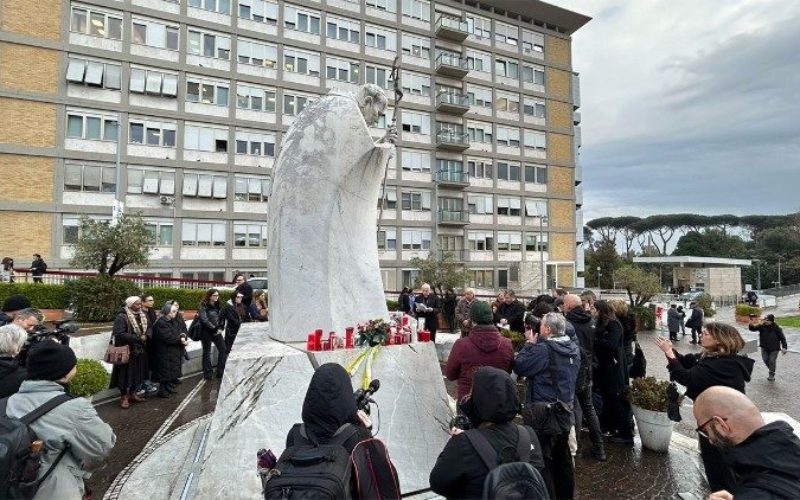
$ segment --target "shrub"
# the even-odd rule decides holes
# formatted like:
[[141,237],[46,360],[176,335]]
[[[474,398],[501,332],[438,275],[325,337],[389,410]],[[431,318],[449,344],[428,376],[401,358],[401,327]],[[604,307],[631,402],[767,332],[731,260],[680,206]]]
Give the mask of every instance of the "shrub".
[[747,304],[741,303],[736,305],[735,311],[735,315],[740,316],[748,316],[751,314],[758,316],[762,315],[763,310],[759,307],[755,307]]
[[526,338],[524,334],[516,331],[502,329],[501,331],[501,335],[507,338],[511,339],[512,345],[515,352],[519,352],[526,342]]
[[[197,310],[206,290],[205,288],[193,289],[159,287],[154,287],[152,288],[145,288],[144,294],[152,295],[154,299],[154,307],[160,310],[164,303],[169,300],[177,300],[182,310]],[[223,290],[220,293],[220,299],[221,303],[226,303],[233,291]]]
[[17,294],[25,295],[31,302],[31,307],[42,309],[64,309],[68,307],[69,302],[67,290],[64,285],[56,285],[29,283],[0,283],[0,305],[9,296]]
[[110,376],[100,362],[92,359],[79,359],[77,362],[77,372],[73,379],[69,382],[69,390],[73,395],[80,396],[89,397],[107,388],[110,380]]
[[126,280],[119,280],[106,276],[96,276],[70,281],[65,284],[71,303],[81,321],[112,321],[123,305],[126,298],[132,295],[141,295],[141,291],[134,282]]
[[703,311],[706,318],[713,317],[717,311],[713,307],[713,297],[709,294],[705,293],[698,297],[696,302]]
[[387,308],[390,312],[393,311],[397,311],[400,309],[399,306],[399,301],[395,300],[387,299],[386,302]]
[[[657,380],[654,376],[632,379],[627,396],[631,404],[647,410],[661,412],[666,412],[668,402],[667,391],[670,383],[662,380]],[[678,400],[679,405],[683,399],[684,395],[679,395]]]
[[655,330],[655,315],[653,310],[647,307],[638,306],[633,308],[632,307],[632,312],[636,319],[637,330],[642,331]]

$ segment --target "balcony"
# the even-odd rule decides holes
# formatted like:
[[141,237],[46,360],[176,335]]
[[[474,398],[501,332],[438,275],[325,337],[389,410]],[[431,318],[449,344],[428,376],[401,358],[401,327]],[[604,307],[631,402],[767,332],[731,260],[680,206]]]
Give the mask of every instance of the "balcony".
[[462,79],[469,73],[468,63],[467,59],[457,54],[441,52],[436,59],[436,63],[435,67],[437,75],[447,76]]
[[438,149],[457,151],[464,151],[470,147],[470,143],[468,134],[457,130],[441,129],[436,134],[436,145]]
[[467,22],[456,17],[442,15],[437,19],[435,29],[437,37],[458,42],[463,42],[469,35],[469,28]]
[[439,184],[443,186],[451,186],[463,188],[469,186],[469,173],[461,171],[439,170],[436,175],[436,179]]
[[469,213],[465,210],[452,210],[440,209],[439,214],[438,223],[441,225],[452,225],[461,226],[469,224]]
[[439,112],[443,112],[458,115],[462,115],[470,109],[469,99],[468,95],[455,91],[447,91],[438,94],[436,100],[436,110]]
[[460,249],[456,250],[437,250],[436,254],[439,259],[443,259],[447,253],[453,261],[458,263],[465,262],[469,261],[469,255],[468,250],[464,249]]

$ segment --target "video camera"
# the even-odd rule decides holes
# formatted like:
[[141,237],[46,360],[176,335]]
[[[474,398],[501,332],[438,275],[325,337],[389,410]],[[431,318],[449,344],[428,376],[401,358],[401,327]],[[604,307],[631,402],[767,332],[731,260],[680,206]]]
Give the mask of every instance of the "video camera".
[[354,396],[356,401],[356,405],[359,410],[363,410],[366,414],[370,415],[370,404],[376,402],[370,397],[380,389],[380,380],[375,379],[370,382],[368,389],[359,389],[354,392]]
[[49,331],[45,325],[40,324],[35,328],[33,333],[29,333],[26,348],[28,348],[33,345],[46,339],[54,340],[64,345],[69,345],[70,339],[70,335],[76,333],[80,327],[75,323],[73,319],[69,318],[58,321],[53,321],[54,328]]

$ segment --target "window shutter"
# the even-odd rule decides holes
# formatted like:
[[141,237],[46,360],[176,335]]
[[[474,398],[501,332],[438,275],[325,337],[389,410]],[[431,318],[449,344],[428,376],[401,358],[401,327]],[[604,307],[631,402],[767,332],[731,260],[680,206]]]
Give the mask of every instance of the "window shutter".
[[183,181],[183,187],[182,194],[186,196],[197,196],[198,190],[198,174],[184,174]]
[[161,92],[162,74],[159,72],[151,71],[147,73],[146,86],[146,92],[150,94],[160,94]]
[[85,189],[95,191],[99,191],[101,182],[101,168],[94,166],[84,166],[84,172],[83,185]]
[[158,172],[152,171],[145,171],[144,173],[143,192],[147,194],[158,194],[159,190],[159,177]]
[[146,73],[145,70],[136,68],[131,68],[130,85],[130,92],[145,93],[145,77]]
[[162,94],[166,96],[170,96],[175,97],[177,96],[178,76],[169,74],[163,74],[163,83]]
[[104,65],[101,63],[90,61],[89,60],[86,72],[85,81],[88,84],[98,86],[102,86],[103,72]]
[[175,195],[175,184],[174,173],[162,173],[161,177],[160,188],[160,193],[166,195]]
[[153,23],[147,23],[147,45],[154,47],[164,48],[166,45],[166,26],[164,25]]
[[513,198],[509,200],[509,205],[511,209],[520,209],[521,207],[521,203],[519,198]]
[[104,86],[109,89],[120,90],[121,88],[121,66],[108,64],[105,67],[105,71]]
[[188,150],[199,150],[199,144],[200,128],[193,126],[185,126],[185,141],[184,148]]
[[217,199],[225,199],[227,196],[227,178],[220,176],[215,176],[213,182],[213,197]]
[[212,230],[212,240],[214,244],[221,243],[219,246],[224,246],[226,240],[225,233],[225,229],[226,227],[224,223],[214,223]]
[[431,208],[431,193],[429,192],[423,192],[421,196],[421,201],[422,209],[426,210],[430,210]]
[[86,70],[86,61],[81,59],[70,59],[68,67],[66,79],[70,82],[77,83],[83,83],[85,68]]

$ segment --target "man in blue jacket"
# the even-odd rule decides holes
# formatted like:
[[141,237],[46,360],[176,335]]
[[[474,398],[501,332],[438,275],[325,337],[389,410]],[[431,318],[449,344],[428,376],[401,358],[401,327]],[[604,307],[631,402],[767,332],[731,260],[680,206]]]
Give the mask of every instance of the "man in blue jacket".
[[[566,321],[563,315],[556,313],[548,313],[542,319],[539,333],[526,332],[527,341],[515,360],[514,371],[520,376],[527,377],[527,387],[526,406],[532,408],[538,403],[562,403],[567,405],[571,417],[577,376],[580,365],[580,349],[573,339],[566,335]],[[552,498],[571,499],[574,495],[574,467],[568,443],[569,426],[554,435],[535,428],[539,437],[545,463],[545,478]],[[555,364],[551,371],[551,360]]]

